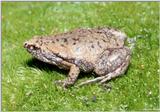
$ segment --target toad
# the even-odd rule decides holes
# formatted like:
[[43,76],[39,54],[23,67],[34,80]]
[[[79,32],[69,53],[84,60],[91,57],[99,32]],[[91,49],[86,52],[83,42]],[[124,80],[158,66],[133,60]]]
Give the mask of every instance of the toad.
[[82,85],[87,84],[92,82],[96,82],[103,83],[114,78],[124,74],[127,69],[130,62],[131,55],[131,51],[129,47],[125,46],[125,41],[127,37],[125,33],[117,29],[106,27],[102,27],[100,28],[95,28],[89,29],[79,28],[65,33],[55,34],[57,35],[43,36],[35,36],[31,39],[25,42],[24,46],[30,54],[31,54],[36,58],[41,61],[58,66],[59,68],[69,70],[69,72],[68,76],[65,80],[57,81],[57,82],[62,84],[64,88],[65,87],[68,87],[74,84],[76,81],[79,75],[80,71],[85,72],[91,72],[97,74],[98,77],[92,80],[88,80],[79,84]]

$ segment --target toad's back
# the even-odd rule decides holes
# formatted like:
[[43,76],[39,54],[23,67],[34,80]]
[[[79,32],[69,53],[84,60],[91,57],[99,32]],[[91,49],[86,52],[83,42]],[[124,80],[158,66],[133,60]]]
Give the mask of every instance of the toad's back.
[[36,39],[36,43],[40,45],[41,47],[46,49],[56,54],[57,54],[65,59],[81,59],[93,62],[97,57],[100,54],[105,50],[103,49],[112,48],[118,48],[123,47],[125,38],[126,36],[125,34],[118,30],[107,28],[99,28],[95,29],[77,29],[73,31],[66,33],[55,35],[54,36],[42,37],[37,40]]

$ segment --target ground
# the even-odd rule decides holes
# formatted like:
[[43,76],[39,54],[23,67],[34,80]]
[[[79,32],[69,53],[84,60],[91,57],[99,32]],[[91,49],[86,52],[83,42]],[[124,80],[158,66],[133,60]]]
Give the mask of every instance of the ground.
[[[90,110],[94,111],[99,110],[148,110],[159,109],[159,75],[160,70],[158,64],[158,55],[159,41],[158,37],[159,25],[159,15],[158,2],[95,2],[50,2],[2,2],[2,81],[2,111],[9,111],[48,110],[85,110],[89,111]],[[123,76],[110,81],[104,86],[96,84],[87,85],[79,88],[73,87],[65,91],[55,85],[53,81],[66,78],[68,71],[61,70],[54,66],[46,64],[35,59],[23,48],[23,42],[31,38],[35,35],[48,35],[68,31],[75,28],[97,27],[100,26],[108,26],[120,29],[120,30],[125,31],[129,38],[137,37],[136,45],[133,51],[131,62],[127,71]],[[85,74],[81,73],[77,83],[94,78],[91,74]]]

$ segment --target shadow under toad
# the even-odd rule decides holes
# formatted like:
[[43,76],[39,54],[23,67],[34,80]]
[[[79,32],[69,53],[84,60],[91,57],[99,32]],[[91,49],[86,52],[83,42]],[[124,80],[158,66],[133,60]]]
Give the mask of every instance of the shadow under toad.
[[[26,61],[27,66],[35,68],[43,71],[50,72],[54,71],[64,75],[66,75],[66,78],[69,72],[69,70],[67,70],[61,69],[54,65],[50,64],[40,61],[39,60],[35,58],[32,58]],[[78,78],[80,79],[81,78],[87,77],[91,77],[92,74],[91,73],[87,73],[81,72]]]

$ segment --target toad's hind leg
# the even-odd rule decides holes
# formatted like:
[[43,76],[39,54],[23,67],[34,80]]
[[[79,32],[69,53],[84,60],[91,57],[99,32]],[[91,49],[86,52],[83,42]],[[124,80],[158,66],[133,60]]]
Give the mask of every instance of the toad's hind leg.
[[122,63],[122,64],[119,68],[112,72],[106,75],[105,76],[100,82],[100,84],[101,84],[107,81],[119,76],[123,74],[124,74],[127,69],[129,64],[130,56],[127,56],[126,58],[126,62]]
[[91,83],[100,81],[100,83],[103,83],[107,81],[112,79],[113,78],[117,77],[124,73],[128,67],[130,60],[130,50],[127,48],[122,48],[120,49],[115,49],[111,51],[107,50],[103,52],[103,53],[99,58],[97,61],[96,67],[95,70],[96,74],[101,75],[101,76],[91,80],[86,80],[88,81],[83,82],[77,86],[80,86]]

